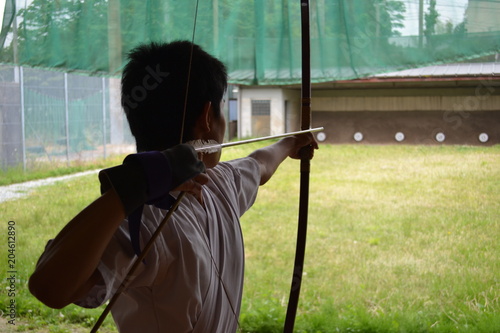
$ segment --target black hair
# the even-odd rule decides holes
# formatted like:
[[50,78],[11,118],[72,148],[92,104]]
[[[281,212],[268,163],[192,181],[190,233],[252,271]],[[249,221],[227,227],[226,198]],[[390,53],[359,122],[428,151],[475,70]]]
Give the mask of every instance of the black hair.
[[183,122],[188,75],[190,71],[190,76],[182,142],[192,140],[192,129],[201,113],[206,102],[211,102],[216,117],[220,117],[220,105],[227,86],[227,75],[226,68],[223,63],[203,50],[200,46],[187,41],[176,41],[169,43],[158,43],[154,42],[138,46],[129,53],[129,61],[123,70],[121,103],[127,117],[132,134],[136,138],[137,151],[163,150],[180,143],[181,130]]

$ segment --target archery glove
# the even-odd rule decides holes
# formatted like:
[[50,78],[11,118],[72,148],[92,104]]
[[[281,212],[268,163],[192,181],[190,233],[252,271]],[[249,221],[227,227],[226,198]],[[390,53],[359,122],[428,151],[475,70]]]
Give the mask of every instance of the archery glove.
[[127,216],[146,203],[155,205],[161,208],[168,209],[162,202],[172,202],[169,199],[169,192],[188,180],[205,171],[204,163],[197,159],[197,154],[191,145],[181,144],[170,149],[162,151],[152,151],[128,155],[125,159],[122,165],[117,166],[102,170],[99,174],[99,178],[101,185],[101,194],[112,188],[114,188],[122,203]]

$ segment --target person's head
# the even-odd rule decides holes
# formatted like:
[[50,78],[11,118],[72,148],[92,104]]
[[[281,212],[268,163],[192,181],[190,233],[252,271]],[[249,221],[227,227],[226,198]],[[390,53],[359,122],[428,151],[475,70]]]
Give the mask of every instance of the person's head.
[[[222,140],[218,134],[210,133],[205,137],[204,131],[214,131],[213,127],[208,129],[199,128],[199,123],[214,122],[218,128],[220,123],[225,124],[221,108],[223,96],[227,86],[227,76],[225,66],[218,60],[201,49],[198,45],[185,41],[177,41],[170,43],[151,43],[138,46],[129,53],[129,61],[123,70],[122,79],[122,92],[121,103],[127,117],[132,134],[136,138],[137,151],[163,150],[179,144],[184,117],[184,126],[182,142],[198,139],[211,139]],[[187,97],[186,92],[189,71],[190,75]],[[225,127],[217,129],[224,135]]]

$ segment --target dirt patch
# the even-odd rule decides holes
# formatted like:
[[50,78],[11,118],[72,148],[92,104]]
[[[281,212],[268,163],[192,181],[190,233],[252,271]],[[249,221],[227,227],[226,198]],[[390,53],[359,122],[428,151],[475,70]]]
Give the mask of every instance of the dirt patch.
[[15,330],[18,323],[16,319],[16,325],[13,325],[8,323],[6,318],[2,317],[0,317],[0,332],[2,333],[19,332]]

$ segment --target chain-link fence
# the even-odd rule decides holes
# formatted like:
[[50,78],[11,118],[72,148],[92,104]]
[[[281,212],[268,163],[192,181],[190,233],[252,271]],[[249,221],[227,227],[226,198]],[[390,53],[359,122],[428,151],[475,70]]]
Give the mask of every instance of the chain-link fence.
[[134,142],[119,104],[119,80],[110,78],[95,77],[29,68],[9,66],[0,66],[0,156],[2,169],[22,165],[25,169],[40,161],[52,162],[59,161],[85,160],[100,157],[106,158],[109,154],[117,152],[130,152],[134,150]]

